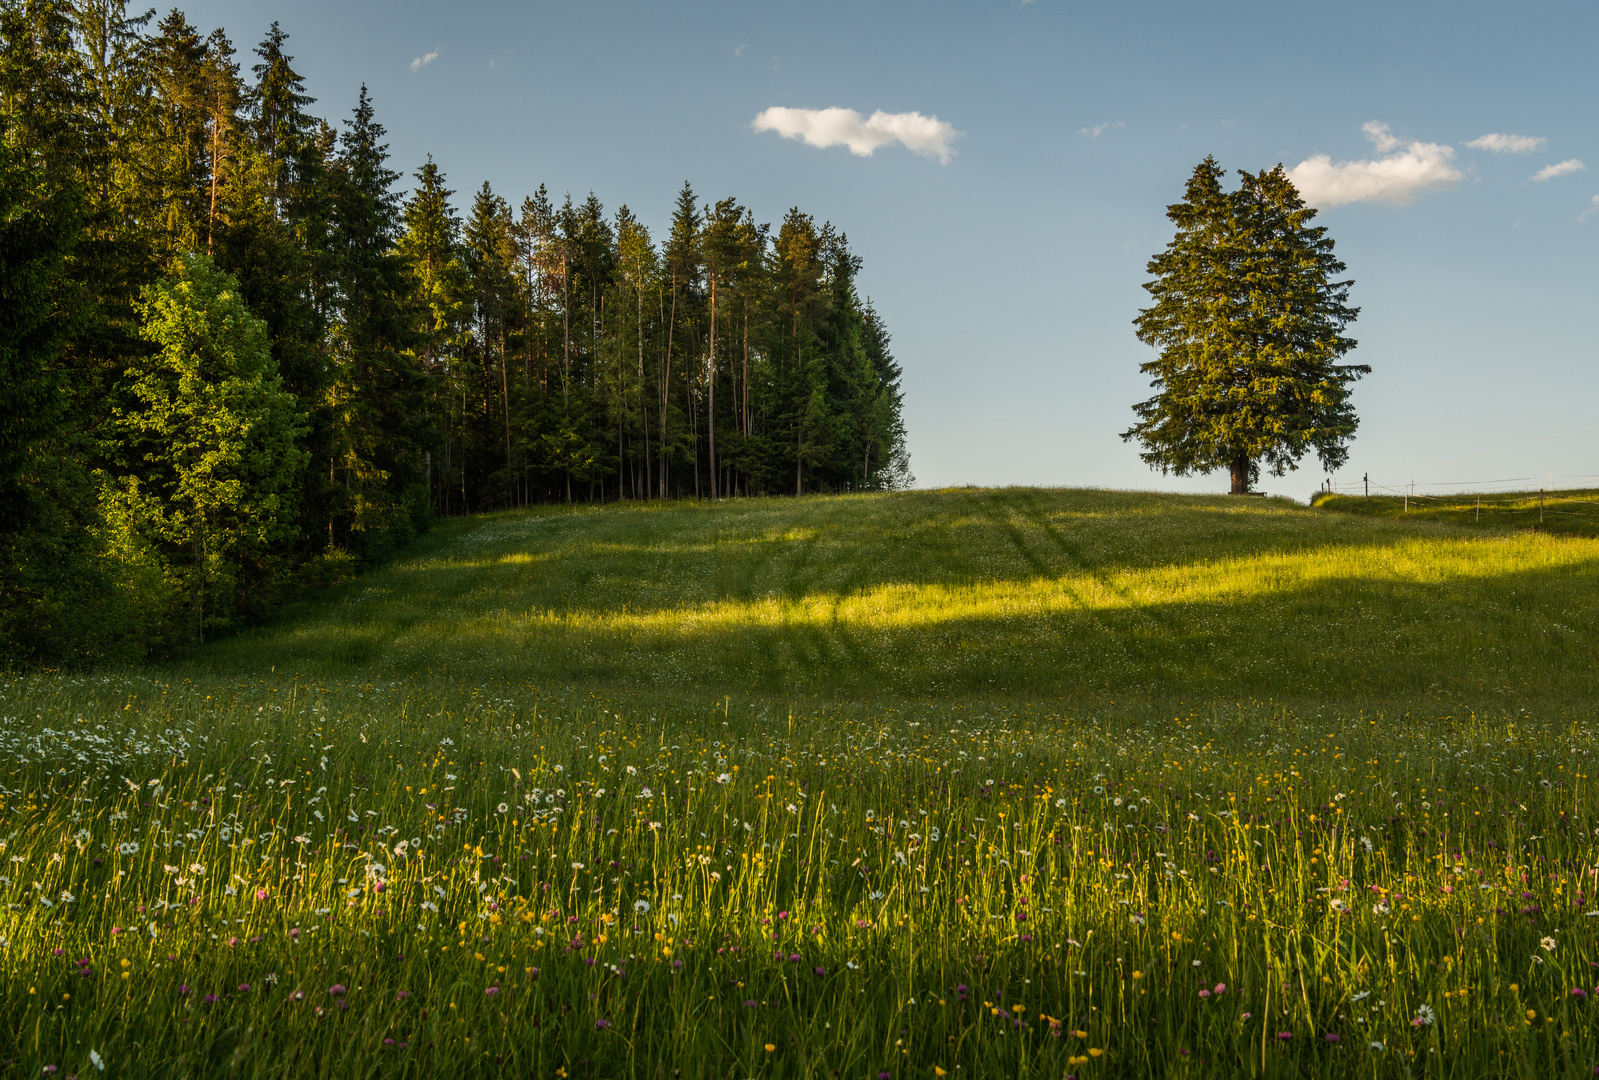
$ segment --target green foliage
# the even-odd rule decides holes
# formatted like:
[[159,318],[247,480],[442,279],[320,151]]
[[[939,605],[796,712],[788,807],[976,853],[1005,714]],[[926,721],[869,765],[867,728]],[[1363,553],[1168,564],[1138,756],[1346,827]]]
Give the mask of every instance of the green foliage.
[[150,610],[139,608],[137,591],[123,587],[123,574],[107,557],[101,539],[95,480],[83,466],[84,449],[58,439],[37,444],[8,501],[9,528],[0,529],[0,655],[6,668],[51,666],[84,667],[138,661],[146,656],[147,635],[160,633]]
[[[12,486],[29,461],[34,445],[58,431],[65,407],[63,351],[83,318],[84,298],[71,276],[71,260],[84,224],[84,192],[78,169],[86,136],[82,97],[73,87],[79,70],[64,9],[45,0],[8,0],[0,6],[0,299],[0,506],[17,498]],[[14,523],[15,507],[0,516]]]
[[305,427],[293,397],[283,390],[269,348],[265,324],[248,311],[238,293],[238,283],[201,254],[182,255],[173,276],[146,289],[140,305],[144,337],[157,349],[146,365],[128,369],[128,403],[114,420],[123,447],[133,451],[120,474],[107,479],[102,497],[108,549],[126,566],[160,571],[162,583],[147,600],[160,609],[163,594],[182,601],[195,639],[204,640],[207,626],[226,626],[246,604],[249,590],[271,580],[278,568],[279,554],[294,535],[299,475],[306,458],[294,443]]
[[1335,257],[1324,227],[1309,225],[1316,212],[1305,205],[1281,167],[1255,174],[1243,172],[1239,190],[1224,192],[1220,167],[1208,157],[1191,176],[1184,201],[1167,208],[1177,235],[1147,267],[1156,278],[1145,285],[1155,302],[1135,319],[1139,340],[1161,349],[1159,357],[1142,365],[1158,395],[1134,407],[1140,421],[1122,436],[1142,444],[1144,460],[1161,471],[1184,475],[1227,467],[1232,473],[1234,493],[1247,492],[1263,465],[1279,476],[1313,450],[1330,472],[1344,462],[1357,422],[1349,397],[1351,383],[1370,368],[1336,362],[1356,344],[1341,332],[1359,313],[1345,303],[1352,282],[1333,280],[1346,269]]
[[[41,626],[37,612],[81,608],[58,576],[29,571],[48,550],[113,591],[133,621],[102,624],[162,655],[229,625],[252,621],[347,557],[370,567],[405,547],[438,516],[533,503],[862,490],[902,485],[908,475],[897,378],[882,326],[854,290],[860,264],[839,232],[794,211],[784,234],[810,253],[791,265],[754,214],[730,197],[704,206],[686,183],[662,248],[625,206],[609,216],[596,194],[554,200],[542,185],[519,209],[483,183],[462,225],[441,170],[429,159],[404,200],[374,105],[364,87],[342,132],[317,117],[282,27],[273,22],[245,66],[224,29],[203,33],[180,10],[130,15],[125,0],[0,0],[0,291],[0,529],[18,562],[0,566],[0,622]],[[149,291],[201,253],[234,283],[225,290],[263,327],[277,391],[296,399],[283,476],[240,476],[241,488],[277,501],[251,508],[183,455],[199,444],[172,429],[196,422],[208,406],[198,397],[167,416],[150,395],[178,401],[178,382],[157,393],[147,379],[167,362],[149,335]],[[49,532],[78,517],[41,511],[42,453],[58,477],[108,476],[85,536]],[[35,662],[118,652],[40,631]],[[206,438],[223,447],[225,423]]]

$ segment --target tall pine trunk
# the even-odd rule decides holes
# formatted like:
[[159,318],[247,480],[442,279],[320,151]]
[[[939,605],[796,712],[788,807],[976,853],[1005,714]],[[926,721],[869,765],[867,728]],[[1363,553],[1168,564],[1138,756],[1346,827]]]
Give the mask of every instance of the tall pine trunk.
[[710,335],[708,362],[708,453],[710,496],[713,501],[718,498],[718,472],[716,456],[715,437],[716,334],[717,324],[717,276],[714,272],[711,276]]

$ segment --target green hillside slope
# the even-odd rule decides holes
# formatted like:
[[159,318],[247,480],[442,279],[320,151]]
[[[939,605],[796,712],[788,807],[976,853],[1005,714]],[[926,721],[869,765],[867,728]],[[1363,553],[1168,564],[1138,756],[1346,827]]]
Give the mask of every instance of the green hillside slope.
[[1317,508],[1372,517],[1395,517],[1443,522],[1480,531],[1499,532],[1522,529],[1577,536],[1599,537],[1599,490],[1578,490],[1502,492],[1431,495],[1380,495],[1368,497],[1336,494],[1320,494],[1312,501]]
[[1339,698],[1423,695],[1580,699],[1595,691],[1599,539],[1526,534],[1485,534],[1424,521],[1357,517],[1278,501],[1068,490],[942,490],[852,497],[534,510],[448,523],[404,558],[295,611],[275,626],[216,645],[191,661],[212,674],[300,673],[323,678],[449,677],[547,686],[934,698],[971,693],[1052,697],[1113,694]]

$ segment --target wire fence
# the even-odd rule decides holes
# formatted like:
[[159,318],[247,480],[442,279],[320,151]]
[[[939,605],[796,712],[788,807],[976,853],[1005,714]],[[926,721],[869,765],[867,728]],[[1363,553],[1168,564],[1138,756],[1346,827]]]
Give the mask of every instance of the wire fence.
[[[1375,483],[1367,478],[1353,482],[1326,481],[1320,490],[1332,494],[1404,500],[1404,511],[1410,512],[1413,503],[1417,512],[1456,511],[1474,514],[1479,521],[1484,512],[1494,515],[1510,512],[1531,513],[1536,511],[1540,523],[1546,523],[1548,518],[1577,519],[1599,525],[1599,474],[1561,474],[1548,473],[1538,476],[1503,478],[1490,480],[1392,484]],[[1547,482],[1548,487],[1507,489],[1507,485]],[[1566,482],[1557,488],[1556,481]]]

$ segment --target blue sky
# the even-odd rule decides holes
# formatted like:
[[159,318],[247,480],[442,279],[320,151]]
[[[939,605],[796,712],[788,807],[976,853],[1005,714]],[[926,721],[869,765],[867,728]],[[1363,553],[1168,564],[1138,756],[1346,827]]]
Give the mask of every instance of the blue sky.
[[[1180,480],[1150,472],[1118,436],[1149,389],[1136,367],[1149,353],[1132,335],[1147,261],[1171,236],[1164,209],[1206,153],[1230,169],[1301,165],[1355,284],[1357,359],[1374,369],[1355,391],[1362,425],[1339,481],[1399,485],[1598,485],[1599,434],[1599,144],[1591,50],[1599,35],[1599,5],[1470,3],[931,3],[376,3],[216,0],[185,9],[202,31],[224,25],[244,55],[276,17],[322,114],[343,119],[364,81],[388,130],[396,167],[409,172],[432,152],[464,202],[484,179],[515,203],[539,185],[629,205],[659,232],[685,178],[704,200],[734,195],[769,222],[795,204],[844,228],[865,264],[860,285],[886,317],[903,368],[913,468],[921,484],[1053,484],[1225,491],[1226,475]],[[945,124],[947,159],[890,142],[866,156],[755,130],[754,119],[771,108],[920,114]],[[1313,459],[1266,489],[1305,498],[1324,478]]]

